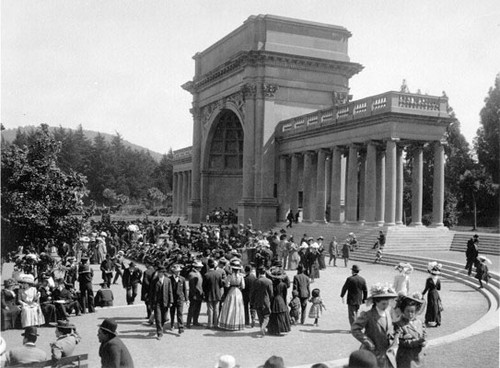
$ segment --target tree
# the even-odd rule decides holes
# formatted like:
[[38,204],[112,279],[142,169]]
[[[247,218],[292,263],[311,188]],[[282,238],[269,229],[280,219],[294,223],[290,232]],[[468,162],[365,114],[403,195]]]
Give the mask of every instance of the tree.
[[148,189],[148,195],[152,202],[153,206],[153,210],[155,209],[156,201],[159,201],[160,203],[166,200],[167,198],[168,197],[157,188],[155,187]]
[[477,132],[477,136],[474,143],[479,163],[486,169],[486,172],[490,174],[494,183],[498,184],[500,181],[500,126],[500,74],[497,74],[495,81],[495,86],[489,90],[488,95],[485,99],[485,104],[480,113],[480,120],[481,126]]
[[81,230],[88,214],[84,211],[82,199],[87,195],[86,178],[72,170],[65,172],[57,165],[61,147],[61,144],[55,141],[49,130],[47,125],[43,124],[34,133],[26,146],[11,145],[2,151],[1,164],[1,197],[2,211],[1,215],[2,229],[2,251],[7,251],[19,245],[34,245],[41,246],[44,241],[67,242],[74,242]]
[[482,198],[493,196],[498,189],[498,185],[493,184],[491,181],[491,177],[487,174],[483,168],[478,166],[471,170],[466,170],[463,175],[461,175],[459,184],[465,196],[465,198],[469,200],[470,206],[473,213],[473,230],[476,230],[477,226],[477,213],[478,201]]

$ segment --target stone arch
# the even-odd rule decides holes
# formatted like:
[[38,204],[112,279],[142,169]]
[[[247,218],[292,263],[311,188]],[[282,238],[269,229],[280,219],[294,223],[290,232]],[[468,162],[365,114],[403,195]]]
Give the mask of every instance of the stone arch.
[[[202,170],[204,199],[204,214],[216,207],[221,207],[225,209],[230,207],[235,209],[242,196],[243,174],[243,155],[244,131],[241,116],[232,108],[220,108],[213,112],[213,117],[209,121],[208,132],[204,149]],[[224,191],[220,190],[224,187]]]

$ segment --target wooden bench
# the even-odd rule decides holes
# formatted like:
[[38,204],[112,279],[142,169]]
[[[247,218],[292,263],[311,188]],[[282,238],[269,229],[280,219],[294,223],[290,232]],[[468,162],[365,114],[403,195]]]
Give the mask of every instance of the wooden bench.
[[16,365],[13,367],[28,367],[32,368],[53,367],[70,367],[72,366],[82,368],[88,368],[88,364],[86,362],[88,359],[88,354],[82,354],[66,357],[64,357],[59,360],[50,360],[39,362],[20,364],[22,365]]

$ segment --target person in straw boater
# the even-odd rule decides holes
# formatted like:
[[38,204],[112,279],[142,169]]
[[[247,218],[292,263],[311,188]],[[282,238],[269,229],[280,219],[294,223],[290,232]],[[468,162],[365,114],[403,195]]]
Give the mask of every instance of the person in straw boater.
[[394,329],[392,319],[389,310],[389,305],[391,300],[396,298],[397,295],[390,285],[375,284],[370,289],[370,295],[367,301],[367,306],[372,305],[372,308],[368,311],[361,312],[359,316],[352,325],[351,330],[353,336],[362,343],[361,349],[369,350],[375,354],[380,368],[385,368],[396,367],[395,361],[394,336]]
[[407,296],[403,295],[399,296],[396,302],[397,307],[401,310],[402,314],[400,319],[394,323],[395,333],[395,337],[398,347],[396,358],[396,363],[398,368],[415,368],[423,366],[423,348],[427,345],[425,325],[417,317],[423,310],[425,305],[425,301],[420,293],[417,292]]
[[428,271],[431,275],[426,281],[425,288],[421,295],[428,293],[427,300],[427,307],[425,317],[425,323],[430,327],[436,327],[440,326],[441,322],[441,312],[443,309],[441,299],[439,293],[440,288],[441,290],[441,283],[439,277],[441,271],[442,265],[436,262],[430,262],[428,265]]

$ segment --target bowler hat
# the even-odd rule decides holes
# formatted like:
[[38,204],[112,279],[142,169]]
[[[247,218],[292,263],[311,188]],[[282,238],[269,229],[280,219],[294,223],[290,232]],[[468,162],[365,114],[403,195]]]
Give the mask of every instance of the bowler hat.
[[116,330],[117,328],[117,324],[115,320],[111,318],[104,319],[101,325],[99,325],[99,328],[116,336],[117,335]]
[[349,359],[349,363],[346,367],[345,365],[344,368],[377,368],[378,366],[377,360],[374,354],[367,350],[358,350],[351,353]]
[[352,271],[356,272],[360,272],[361,270],[358,265],[353,265],[351,269]]
[[57,326],[55,326],[59,329],[76,329],[76,326],[68,321],[62,320],[58,320],[57,322]]
[[39,336],[39,334],[37,332],[37,327],[35,326],[29,326],[25,328],[24,333],[20,334],[23,336]]
[[285,365],[282,357],[277,356],[273,355],[268,359],[266,361],[262,367],[265,368],[285,368]]

